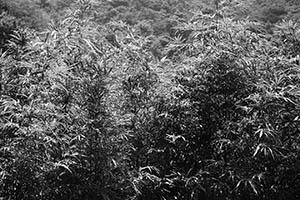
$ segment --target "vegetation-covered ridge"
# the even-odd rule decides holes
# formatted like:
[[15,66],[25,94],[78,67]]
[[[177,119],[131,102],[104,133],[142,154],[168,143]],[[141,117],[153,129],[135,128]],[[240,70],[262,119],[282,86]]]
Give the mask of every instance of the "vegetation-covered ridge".
[[[166,1],[122,0],[98,1],[94,0],[68,1],[31,1],[46,17],[37,21],[30,12],[20,15],[25,9],[17,10],[23,1],[17,0],[9,2],[0,0],[0,115],[0,199],[9,200],[215,200],[298,200],[300,196],[300,30],[296,15],[289,8],[297,9],[297,2],[289,1],[283,12],[277,10],[287,1],[214,1],[188,1],[172,0]],[[247,6],[262,5],[264,9],[274,8],[270,19],[277,17],[276,22],[255,14],[248,13]],[[35,28],[41,22],[45,23],[49,19],[49,25]]]

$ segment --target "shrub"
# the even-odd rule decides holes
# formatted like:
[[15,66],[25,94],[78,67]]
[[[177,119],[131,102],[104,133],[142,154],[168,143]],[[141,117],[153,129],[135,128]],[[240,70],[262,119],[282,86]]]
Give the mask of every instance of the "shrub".
[[[195,27],[191,38],[192,42],[184,45],[191,45],[183,53],[180,60],[174,60],[181,70],[176,79],[178,89],[174,94],[174,99],[160,108],[161,114],[154,119],[155,123],[151,136],[153,138],[148,153],[149,165],[156,167],[159,174],[155,172],[149,173],[157,178],[147,184],[146,180],[140,179],[147,189],[157,194],[156,190],[167,192],[169,196],[159,195],[163,199],[195,199],[198,195],[211,199],[280,199],[284,197],[295,199],[299,197],[298,190],[291,186],[299,183],[297,167],[298,151],[295,135],[299,127],[298,119],[299,105],[299,79],[298,64],[288,57],[280,50],[284,47],[277,44],[281,36],[276,34],[270,38],[245,30],[249,22],[234,22],[225,20],[218,23],[216,29],[201,28]],[[206,27],[214,26],[214,20],[206,22]],[[164,180],[168,180],[168,186],[164,187]],[[289,188],[288,193],[283,185]],[[294,178],[287,178],[293,174]],[[147,199],[145,195],[142,199]]]

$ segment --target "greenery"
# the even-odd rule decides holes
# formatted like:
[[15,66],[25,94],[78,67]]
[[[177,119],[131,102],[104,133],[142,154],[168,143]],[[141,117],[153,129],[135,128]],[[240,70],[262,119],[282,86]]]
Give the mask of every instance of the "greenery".
[[300,28],[297,22],[299,5],[298,1],[238,0],[213,1],[179,0],[158,1],[134,0],[129,1],[117,0],[52,0],[0,1],[0,199],[7,200],[149,200],[280,200],[287,199],[296,200],[300,198],[300,70]]

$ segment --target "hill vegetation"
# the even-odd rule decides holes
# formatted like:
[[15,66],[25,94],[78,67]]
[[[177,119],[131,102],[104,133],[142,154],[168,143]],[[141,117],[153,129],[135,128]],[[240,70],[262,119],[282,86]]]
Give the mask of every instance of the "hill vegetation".
[[8,1],[0,0],[0,199],[9,200],[226,200],[298,200],[300,196],[300,57],[300,28],[297,22],[299,5],[298,1],[238,0],[215,1],[177,0],[160,1],[156,0],[67,0],[14,0]]

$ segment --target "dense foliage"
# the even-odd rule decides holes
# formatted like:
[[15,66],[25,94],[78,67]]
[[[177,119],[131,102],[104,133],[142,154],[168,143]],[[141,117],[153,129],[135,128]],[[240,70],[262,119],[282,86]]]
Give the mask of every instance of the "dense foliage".
[[[142,200],[192,200],[196,199],[223,200],[296,200],[300,198],[300,36],[300,26],[293,19],[297,19],[292,10],[297,8],[297,2],[289,1],[191,1],[171,0],[162,2],[153,0],[61,1],[6,1],[0,0],[0,165],[0,199],[11,200],[65,200],[121,200],[125,199]],[[247,10],[252,6],[258,6],[253,10]]]

